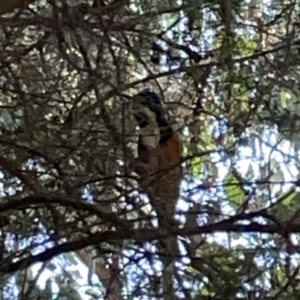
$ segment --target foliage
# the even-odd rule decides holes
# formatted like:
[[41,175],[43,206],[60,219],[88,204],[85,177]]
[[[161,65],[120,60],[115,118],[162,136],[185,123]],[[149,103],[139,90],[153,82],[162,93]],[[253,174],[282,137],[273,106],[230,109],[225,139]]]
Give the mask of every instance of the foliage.
[[183,164],[185,174],[178,206],[178,218],[181,224],[176,232],[182,251],[176,265],[174,284],[179,299],[246,299],[252,295],[260,299],[299,299],[299,293],[299,132],[299,20],[300,7],[297,1],[251,1],[250,5],[243,1],[113,1],[38,0],[34,1],[9,1],[10,5],[0,4],[0,58],[1,68],[0,87],[1,261],[0,265],[1,299],[69,299],[171,299],[161,293],[161,266],[156,247],[160,231],[148,220],[151,210],[137,184],[136,175],[131,168],[136,153],[137,131],[132,115],[132,95],[145,88],[150,88],[163,96],[167,113],[182,137],[184,153]]

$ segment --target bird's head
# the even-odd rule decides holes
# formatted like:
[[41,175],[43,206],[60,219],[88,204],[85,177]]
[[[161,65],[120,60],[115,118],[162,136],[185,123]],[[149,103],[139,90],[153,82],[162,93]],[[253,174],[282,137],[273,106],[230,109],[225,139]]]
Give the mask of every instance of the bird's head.
[[160,97],[155,93],[148,90],[144,90],[133,97],[134,102],[133,105],[135,113],[135,117],[137,121],[140,128],[146,127],[150,124],[157,124],[158,127],[160,127],[167,124],[161,124],[166,122],[165,117],[165,112],[162,105]]
[[170,132],[171,128],[166,118],[166,114],[162,105],[160,97],[155,93],[148,90],[144,90],[133,97],[133,102],[134,114],[138,124],[140,128],[140,137],[144,144],[149,146],[153,148],[157,146],[157,144],[163,142],[166,136],[166,132]]

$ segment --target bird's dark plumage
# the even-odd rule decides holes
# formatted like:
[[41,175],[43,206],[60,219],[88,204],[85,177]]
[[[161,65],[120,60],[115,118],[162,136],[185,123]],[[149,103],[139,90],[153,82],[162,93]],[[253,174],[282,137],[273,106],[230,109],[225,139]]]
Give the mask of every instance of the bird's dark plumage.
[[[141,109],[137,109],[137,112],[135,116],[140,128],[144,128],[152,122],[154,124],[159,128],[159,144],[161,145],[168,141],[173,135],[173,130],[166,118],[166,113],[163,107],[159,96],[155,93],[148,90],[145,90],[135,96],[134,97],[135,104],[137,108],[143,108]],[[148,113],[144,110],[148,108]],[[150,120],[151,116],[148,115],[151,114],[152,116],[152,120]]]
[[146,106],[153,111],[158,113],[158,115],[162,113],[161,108],[162,110],[161,101],[158,95],[155,93],[148,90],[145,90],[134,96],[134,100],[140,103],[141,104]]

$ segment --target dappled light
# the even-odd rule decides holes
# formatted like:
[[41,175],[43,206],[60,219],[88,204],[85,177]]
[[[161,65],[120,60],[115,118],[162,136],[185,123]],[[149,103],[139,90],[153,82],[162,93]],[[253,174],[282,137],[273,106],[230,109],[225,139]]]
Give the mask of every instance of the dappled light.
[[0,299],[137,300],[281,299],[299,299],[300,221],[300,155],[300,67],[300,4],[296,1],[263,0],[259,1],[184,1],[44,0],[14,1],[0,3],[0,213],[1,256],[0,269]]

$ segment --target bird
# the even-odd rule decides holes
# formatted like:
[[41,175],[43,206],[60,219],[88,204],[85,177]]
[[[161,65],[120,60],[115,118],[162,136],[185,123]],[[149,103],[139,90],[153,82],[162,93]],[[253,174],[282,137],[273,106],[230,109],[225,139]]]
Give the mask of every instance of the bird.
[[168,265],[176,259],[177,247],[176,235],[172,234],[172,229],[176,229],[177,224],[175,218],[176,207],[180,193],[180,186],[183,174],[181,165],[182,147],[180,136],[172,127],[169,121],[161,99],[158,94],[150,90],[144,90],[133,96],[133,106],[134,114],[139,130],[137,150],[138,154],[135,171],[140,177],[139,183],[141,188],[147,195],[152,206],[156,213],[158,222],[159,230],[167,230],[167,237],[158,242],[164,251],[164,264]]

